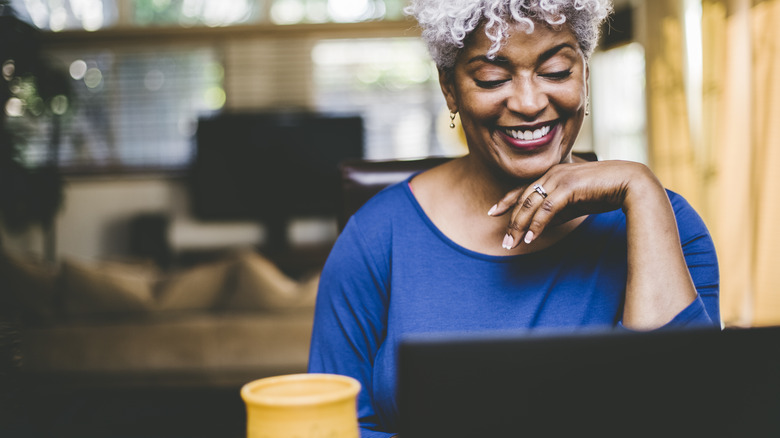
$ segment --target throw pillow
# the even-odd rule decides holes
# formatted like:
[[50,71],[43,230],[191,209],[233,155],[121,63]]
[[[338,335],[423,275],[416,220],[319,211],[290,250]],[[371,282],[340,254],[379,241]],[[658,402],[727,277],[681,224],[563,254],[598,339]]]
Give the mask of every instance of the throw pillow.
[[63,288],[63,308],[67,316],[77,317],[101,315],[112,316],[123,314],[133,315],[148,312],[154,306],[153,287],[157,277],[156,269],[145,265],[105,262],[90,264],[67,258],[62,260],[61,275],[61,284]]
[[236,284],[232,295],[226,304],[226,308],[233,310],[259,310],[282,311],[313,307],[319,275],[303,282],[298,282],[290,278],[278,269],[278,267],[269,260],[257,253],[252,252],[244,254],[239,260],[236,269]]
[[172,274],[158,285],[156,310],[163,311],[176,311],[209,310],[214,308],[220,303],[224,291],[230,287],[233,272],[236,264],[235,260],[226,260],[193,267],[177,273]]

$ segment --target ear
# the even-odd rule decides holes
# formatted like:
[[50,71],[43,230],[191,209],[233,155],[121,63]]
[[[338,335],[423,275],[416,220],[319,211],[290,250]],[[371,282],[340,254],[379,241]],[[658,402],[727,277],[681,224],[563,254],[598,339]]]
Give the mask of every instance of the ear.
[[456,96],[456,89],[454,77],[454,72],[452,69],[446,70],[440,68],[438,69],[440,86],[446,101],[446,103],[450,111],[456,112],[459,108]]

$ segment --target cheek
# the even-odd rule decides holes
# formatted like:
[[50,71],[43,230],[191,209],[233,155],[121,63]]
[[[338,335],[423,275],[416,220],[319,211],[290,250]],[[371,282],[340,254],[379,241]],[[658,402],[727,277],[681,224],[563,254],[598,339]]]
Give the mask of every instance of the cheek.
[[[475,124],[483,123],[485,119],[489,119],[497,116],[500,112],[502,98],[499,93],[494,90],[487,90],[477,87],[469,77],[461,74],[456,77],[456,91],[454,96],[462,119],[472,119]],[[466,126],[465,120],[463,125]]]
[[555,94],[555,100],[558,107],[567,112],[576,112],[579,110],[584,110],[584,106],[587,98],[584,87],[578,86],[565,90],[559,90],[559,92]]
[[461,99],[461,117],[471,119],[474,124],[488,123],[493,122],[500,117],[502,109],[502,97],[496,93],[482,92],[465,93]]

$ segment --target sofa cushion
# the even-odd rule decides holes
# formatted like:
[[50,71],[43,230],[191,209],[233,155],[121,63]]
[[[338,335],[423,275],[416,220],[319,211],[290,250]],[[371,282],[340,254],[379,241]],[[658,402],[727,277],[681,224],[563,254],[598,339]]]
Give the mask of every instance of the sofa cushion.
[[310,309],[298,312],[280,313],[194,313],[185,317],[164,318],[108,319],[64,322],[54,327],[36,327],[23,331],[21,346],[24,359],[23,368],[32,375],[43,373],[105,383],[124,385],[138,381],[143,384],[168,385],[191,384],[200,386],[213,383],[239,386],[251,380],[271,375],[306,372],[314,312]]
[[153,291],[158,273],[154,267],[144,264],[117,263],[113,262],[88,263],[64,258],[61,267],[61,283],[64,314],[68,317],[132,315],[133,316],[148,312],[154,308],[154,298]]
[[211,310],[217,307],[224,301],[225,291],[230,290],[233,282],[236,260],[231,259],[196,266],[170,275],[158,284],[156,295],[157,303],[155,309],[159,311],[178,311]]
[[225,305],[225,309],[253,311],[261,310],[276,311],[286,311],[313,307],[316,296],[319,275],[315,275],[308,279],[300,282],[293,280],[285,274],[273,263],[261,255],[253,252],[244,253],[239,259],[236,268],[236,281],[235,286]]

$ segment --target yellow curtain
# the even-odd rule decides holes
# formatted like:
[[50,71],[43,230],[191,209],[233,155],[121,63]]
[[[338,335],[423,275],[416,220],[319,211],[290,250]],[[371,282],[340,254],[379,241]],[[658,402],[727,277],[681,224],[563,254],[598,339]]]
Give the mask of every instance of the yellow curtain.
[[780,129],[780,0],[768,1],[755,1],[751,11],[751,22],[753,49],[753,97],[754,167],[755,171],[753,184],[755,221],[755,243],[754,258],[755,262],[754,321],[756,325],[780,325]]
[[654,0],[645,4],[648,34],[645,44],[647,79],[647,85],[649,164],[659,178],[667,187],[680,193],[700,211],[701,210],[699,178],[689,124],[685,82],[685,58],[684,31],[681,2],[677,0]]
[[777,82],[780,77],[780,31],[780,1],[736,0],[706,0],[703,4],[703,27],[705,87],[705,134],[709,136],[708,145],[714,152],[714,169],[709,202],[716,214],[712,218],[714,236],[720,257],[724,319],[729,325],[780,325],[780,277],[777,272],[780,265],[780,174],[777,167],[780,161],[780,86]]
[[753,256],[755,233],[752,217],[754,201],[750,198],[753,148],[751,125],[752,99],[751,94],[750,13],[749,2],[712,1],[706,0],[702,6],[703,58],[704,142],[713,152],[712,178],[707,185],[709,195],[707,199],[712,214],[707,218],[718,252],[721,269],[721,306],[724,322],[728,325],[752,325]]
[[721,310],[725,325],[755,326],[780,324],[780,0],[702,0],[702,111],[700,132],[689,132],[688,116],[690,109],[686,107],[684,34],[685,27],[680,8],[664,0],[648,7],[648,29],[660,29],[656,35],[648,30],[648,119],[651,166],[666,185],[686,196],[702,215],[712,233],[718,253],[721,276]]

